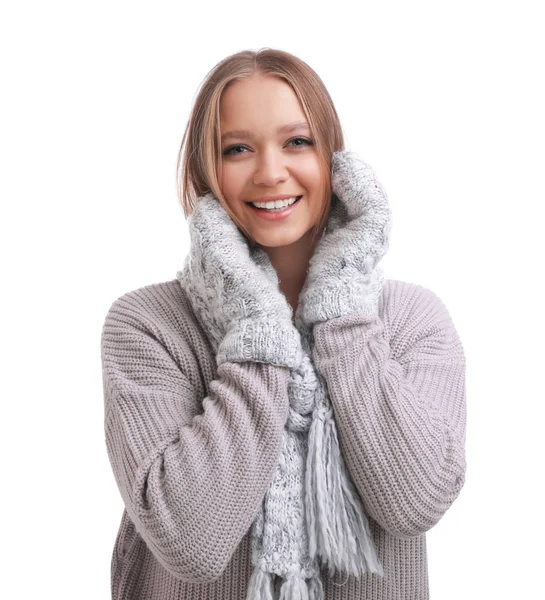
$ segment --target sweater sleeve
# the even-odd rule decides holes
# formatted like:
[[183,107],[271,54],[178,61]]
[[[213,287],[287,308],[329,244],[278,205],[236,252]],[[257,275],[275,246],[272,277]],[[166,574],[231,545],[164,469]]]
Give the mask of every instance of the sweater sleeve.
[[396,283],[389,295],[382,298],[378,317],[350,315],[317,324],[314,329],[315,343],[313,355],[317,369],[327,384],[345,463],[368,514],[392,535],[405,539],[423,534],[437,523],[459,494],[465,479],[465,428],[466,420],[465,355],[458,335],[446,307],[436,294],[423,286],[392,280]]
[[210,382],[206,397],[199,394],[196,374],[199,359],[181,332],[166,332],[159,319],[150,315],[146,307],[136,307],[135,300],[121,297],[110,308],[102,330],[101,347],[105,407],[104,419],[107,450],[114,475],[128,514],[138,532],[162,566],[178,579],[192,583],[212,582],[221,575],[256,516],[269,485],[281,450],[282,433],[288,414],[287,384],[289,369],[265,363],[223,363],[217,369],[217,377]]

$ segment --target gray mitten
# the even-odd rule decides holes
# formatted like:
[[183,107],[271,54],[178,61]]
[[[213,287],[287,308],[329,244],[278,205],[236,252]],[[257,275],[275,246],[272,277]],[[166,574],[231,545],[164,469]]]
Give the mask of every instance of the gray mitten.
[[198,199],[193,213],[189,218],[189,228],[191,244],[183,272],[179,271],[177,275],[217,350],[216,361],[218,365],[226,361],[241,362],[251,361],[267,363],[293,368],[299,365],[302,355],[300,335],[292,322],[293,310],[280,290],[277,274],[266,253],[260,248],[251,249],[243,235],[217,198],[210,192]]
[[352,152],[339,151],[332,154],[331,183],[334,200],[326,230],[309,262],[306,281],[300,294],[296,317],[310,327],[316,323],[355,313],[376,316],[384,279],[382,268],[377,266],[388,249],[391,226],[391,211],[386,194],[371,167]]

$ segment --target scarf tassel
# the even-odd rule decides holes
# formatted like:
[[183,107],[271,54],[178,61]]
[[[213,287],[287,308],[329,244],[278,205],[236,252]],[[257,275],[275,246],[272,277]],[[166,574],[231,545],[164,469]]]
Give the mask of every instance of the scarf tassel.
[[300,572],[291,575],[290,578],[283,582],[280,588],[279,600],[323,600],[324,596],[322,583],[318,573],[314,574],[310,579],[305,580]]
[[273,582],[274,574],[270,572],[264,572],[259,567],[255,567],[250,580],[246,597],[255,600],[291,600],[323,600],[324,596],[323,589],[323,585],[318,572],[317,572],[306,581],[300,572],[292,574],[287,580],[284,580],[278,589]]
[[273,573],[262,571],[257,565],[254,569],[248,585],[248,589],[246,598],[260,600],[275,600],[275,597],[273,583]]
[[341,455],[332,408],[319,404],[316,408],[309,432],[306,477],[305,505],[309,537],[309,556],[314,559],[318,555],[329,564],[329,575],[333,575],[336,568],[358,577],[368,571],[384,577],[384,572],[379,560],[362,504],[347,473]]

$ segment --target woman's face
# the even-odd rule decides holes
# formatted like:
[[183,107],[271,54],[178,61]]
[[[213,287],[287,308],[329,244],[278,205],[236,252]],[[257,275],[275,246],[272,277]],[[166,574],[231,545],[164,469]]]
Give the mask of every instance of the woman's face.
[[[325,182],[320,167],[319,158],[308,127],[300,126],[290,131],[279,131],[281,127],[307,121],[297,97],[289,85],[277,77],[254,75],[250,79],[235,82],[224,91],[220,106],[220,125],[222,140],[222,172],[220,182],[221,191],[239,224],[243,224],[257,244],[267,247],[285,246],[297,242],[317,223],[323,210]],[[265,219],[250,203],[266,196],[284,195],[291,197],[302,196],[295,209],[286,217],[276,220]]]

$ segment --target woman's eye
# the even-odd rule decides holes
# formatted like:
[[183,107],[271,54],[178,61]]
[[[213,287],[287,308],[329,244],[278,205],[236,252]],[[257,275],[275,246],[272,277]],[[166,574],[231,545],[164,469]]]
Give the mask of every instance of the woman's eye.
[[236,145],[228,148],[223,152],[224,155],[237,154],[241,154],[239,153],[233,153],[232,151],[235,149],[239,148],[243,148],[243,146]]
[[[308,145],[312,145],[313,143],[312,141],[305,138],[299,137],[297,138],[295,138],[288,143],[291,143],[297,141],[301,141]],[[297,145],[296,147],[298,147]]]
[[[314,142],[308,139],[300,137],[298,137],[289,141],[288,144],[291,144],[295,142],[300,141],[304,144],[298,144],[292,147],[298,148],[307,145],[313,145]],[[235,152],[235,150],[240,149],[247,149],[241,145],[235,145],[230,147],[223,151],[223,155],[239,155],[245,152]]]

